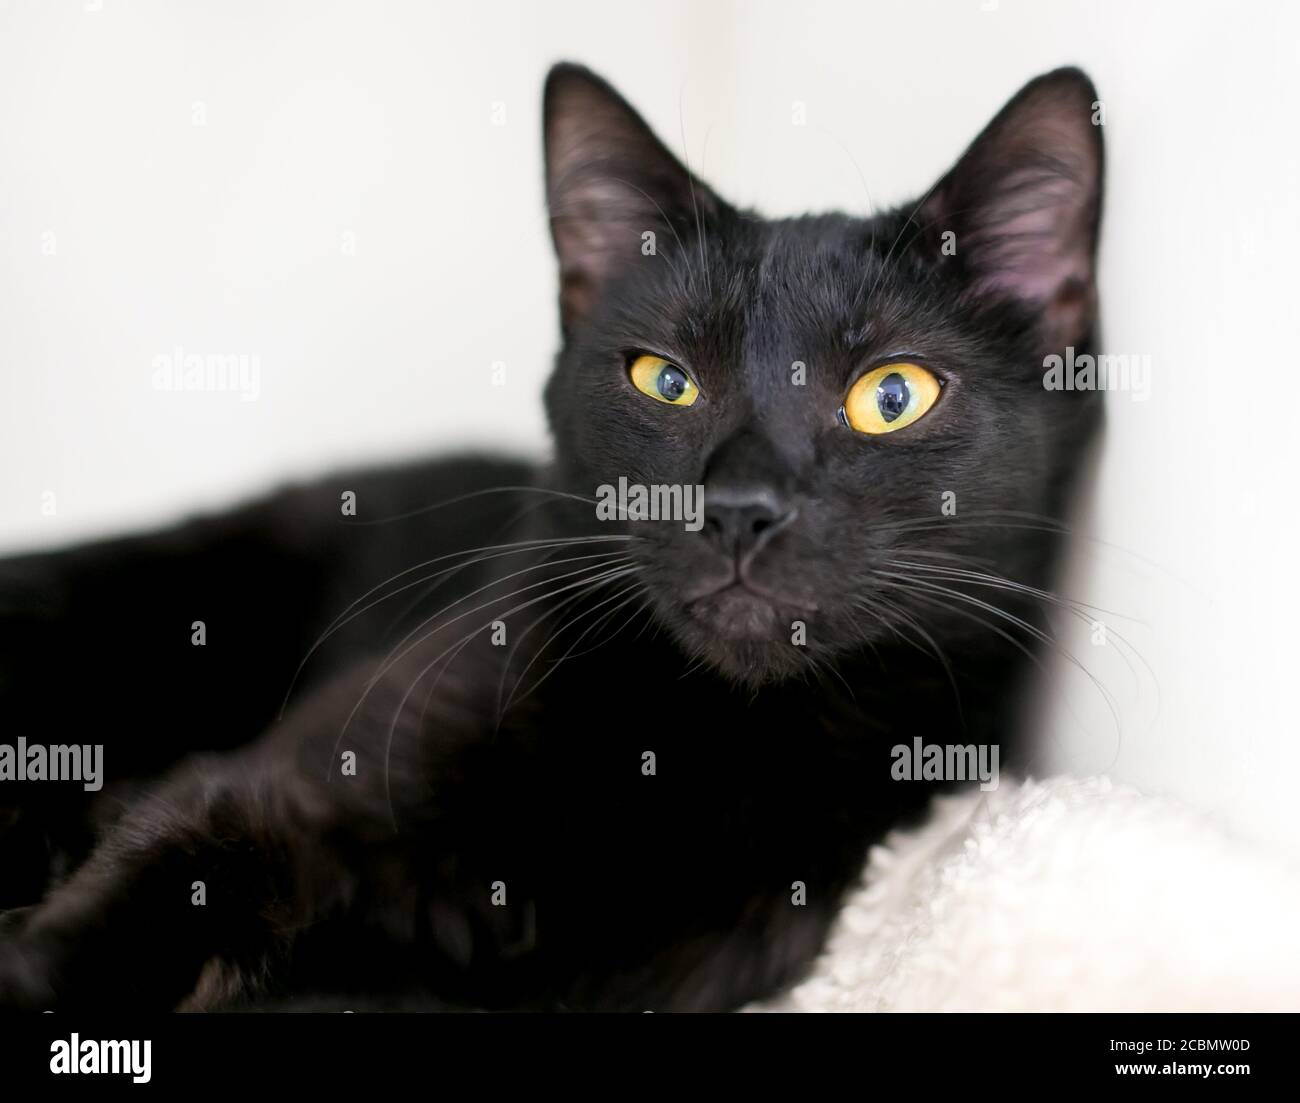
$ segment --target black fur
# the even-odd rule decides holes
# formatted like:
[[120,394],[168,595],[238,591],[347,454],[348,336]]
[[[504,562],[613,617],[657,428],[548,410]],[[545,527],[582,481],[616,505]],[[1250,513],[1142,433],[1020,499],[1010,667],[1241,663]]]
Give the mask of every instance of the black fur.
[[[1045,602],[1026,588],[1050,586],[1061,518],[1101,412],[1096,394],[1045,390],[1043,356],[1093,341],[1101,150],[1087,78],[1065,69],[1032,82],[921,201],[868,219],[834,215],[769,221],[731,207],[679,164],[614,92],[584,69],[557,66],[547,84],[548,199],[561,271],[562,349],[545,396],[557,452],[545,471],[501,458],[460,458],[392,471],[346,474],[167,532],[0,562],[0,706],[9,738],[103,744],[110,782],[94,800],[76,788],[3,782],[1,1001],[12,1006],[391,1006],[566,1009],[729,1009],[774,992],[808,968],[872,841],[925,806],[931,787],[892,780],[890,747],[904,741],[1017,744],[1017,702]],[[847,388],[867,367],[901,357],[925,365],[945,382],[936,408],[903,432],[865,438],[838,419]],[[620,477],[642,484],[704,484],[708,524],[698,533],[671,522],[597,522],[591,496]],[[687,368],[703,397],[685,410],[650,401],[627,382],[629,360],[649,351]],[[191,621],[207,622],[207,646],[190,646]],[[344,491],[357,493],[358,516],[339,516]],[[359,615],[312,647],[348,607]],[[957,517],[940,514],[944,493],[956,493]],[[206,905],[191,904],[193,882],[205,882]]]

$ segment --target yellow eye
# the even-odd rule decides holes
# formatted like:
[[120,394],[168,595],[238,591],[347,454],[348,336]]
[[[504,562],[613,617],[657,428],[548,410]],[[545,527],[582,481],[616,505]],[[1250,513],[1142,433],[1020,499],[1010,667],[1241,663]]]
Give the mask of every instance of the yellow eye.
[[694,404],[700,395],[696,385],[684,371],[672,363],[652,355],[642,355],[635,360],[629,369],[630,378],[635,387],[644,394],[659,401],[676,406],[689,406]]
[[844,419],[851,428],[863,433],[876,435],[897,431],[915,422],[933,406],[939,396],[941,385],[937,377],[921,366],[910,363],[892,363],[872,370],[857,381],[850,390],[843,408]]

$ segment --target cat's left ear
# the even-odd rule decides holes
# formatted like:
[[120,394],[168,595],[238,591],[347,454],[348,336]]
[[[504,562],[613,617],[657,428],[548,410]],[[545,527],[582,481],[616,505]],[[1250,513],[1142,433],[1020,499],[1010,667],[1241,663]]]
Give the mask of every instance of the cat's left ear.
[[1102,193],[1103,149],[1100,104],[1090,79],[1078,69],[1063,68],[1030,81],[1000,112],[929,195],[917,217],[935,240],[952,230],[953,260],[961,266],[972,298],[1012,298],[1039,315],[1044,345],[1053,350],[1087,342],[1096,322],[1096,256]]
[[545,85],[543,113],[547,196],[552,234],[560,266],[560,302],[563,328],[567,334],[588,314],[607,282],[627,265],[644,262],[650,232],[656,252],[691,241],[726,206],[669,151],[630,105],[607,83],[584,67],[562,63],[551,69]]

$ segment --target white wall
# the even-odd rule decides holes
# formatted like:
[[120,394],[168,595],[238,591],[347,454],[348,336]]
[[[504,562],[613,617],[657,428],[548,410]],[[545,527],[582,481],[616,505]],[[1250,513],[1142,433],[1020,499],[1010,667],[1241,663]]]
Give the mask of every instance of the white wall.
[[[1055,765],[1113,773],[1218,810],[1245,832],[1300,850],[1300,819],[1290,814],[1300,761],[1291,672],[1300,601],[1289,495],[1295,451],[1289,391],[1297,229],[1298,16],[1283,4],[946,2],[574,3],[180,3],[0,3],[0,548],[28,547],[121,529],[236,498],[290,475],[472,442],[544,450],[539,394],[555,345],[554,282],[543,216],[538,111],[544,69],[562,56],[587,62],[612,79],[726,196],[774,214],[894,203],[924,190],[1024,79],[1067,61],[1085,66],[1106,100],[1110,170],[1102,271],[1107,350],[1151,355],[1155,374],[1148,402],[1113,394],[1106,451],[1069,594],[1114,612],[1100,618],[1134,642],[1153,671],[1130,675],[1112,642],[1096,648],[1083,624],[1065,642],[1113,694],[1120,729],[1093,688],[1059,671],[1042,720]],[[152,387],[154,357],[182,350],[259,357],[261,396],[165,393]],[[491,386],[492,362],[505,362],[508,386]]]

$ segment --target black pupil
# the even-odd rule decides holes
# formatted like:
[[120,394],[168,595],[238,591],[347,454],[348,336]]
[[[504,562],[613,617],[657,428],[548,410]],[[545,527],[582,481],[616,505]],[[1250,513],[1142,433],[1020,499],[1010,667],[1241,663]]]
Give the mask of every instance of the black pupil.
[[910,393],[904,378],[900,373],[892,373],[879,383],[877,391],[877,404],[883,420],[887,423],[894,421],[906,410],[910,399]]
[[676,401],[685,393],[687,386],[687,379],[683,372],[673,366],[665,366],[661,371],[658,377],[657,382],[659,393],[666,399],[670,401]]

